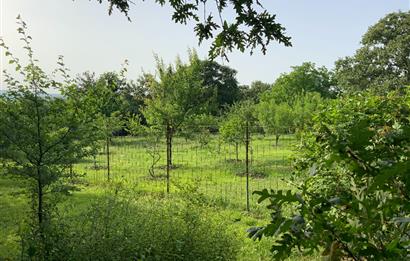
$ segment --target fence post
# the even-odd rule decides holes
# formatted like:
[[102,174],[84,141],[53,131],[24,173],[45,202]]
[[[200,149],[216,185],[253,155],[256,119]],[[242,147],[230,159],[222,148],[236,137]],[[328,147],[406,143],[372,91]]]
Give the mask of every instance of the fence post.
[[249,211],[250,211],[250,203],[249,196],[250,198],[249,191],[249,121],[246,121],[245,136],[245,141],[246,155],[245,164],[246,182],[246,210]]
[[110,177],[110,137],[107,137],[106,142],[106,146],[107,152],[106,150],[107,162],[107,176],[109,182],[111,178]]
[[170,192],[170,177],[171,159],[171,129],[169,125],[170,124],[167,124],[166,135],[166,146],[167,154],[166,176],[167,174],[166,180],[167,178],[166,184],[166,188],[168,195]]

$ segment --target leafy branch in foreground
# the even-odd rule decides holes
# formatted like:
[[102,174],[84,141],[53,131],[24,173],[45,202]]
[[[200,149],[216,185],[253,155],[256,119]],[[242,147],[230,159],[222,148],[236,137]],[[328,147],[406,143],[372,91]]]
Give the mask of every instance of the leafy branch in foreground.
[[[243,52],[249,47],[251,55],[258,47],[264,55],[267,51],[267,47],[273,40],[286,46],[291,46],[290,37],[285,35],[285,29],[280,23],[276,22],[276,15],[269,13],[262,5],[259,0],[238,0],[234,1],[222,0],[190,0],[186,1],[154,0],[161,6],[169,5],[173,9],[172,19],[175,23],[186,24],[191,21],[195,23],[194,30],[200,44],[205,40],[213,40],[209,51],[209,55],[211,59],[221,56],[227,59],[227,52],[231,52],[235,49]],[[135,3],[129,0],[97,0],[99,3],[108,2],[110,15],[114,8],[125,14],[129,20],[130,5]],[[224,18],[224,11],[234,11],[234,17],[230,20]],[[215,12],[213,15],[212,10]]]
[[249,236],[255,238],[266,236],[276,238],[272,250],[276,259],[286,259],[295,248],[307,255],[323,249],[322,254],[332,260],[347,258],[354,260],[407,260],[410,254],[410,178],[408,174],[410,170],[410,91],[408,87],[404,95],[400,92],[391,92],[386,96],[377,96],[368,92],[347,96],[331,102],[314,120],[313,130],[305,134],[302,155],[295,164],[295,175],[301,180],[297,184],[297,191],[272,191],[264,190],[255,193],[260,196],[259,202],[269,200],[268,208],[272,211],[271,223],[263,227],[251,229]]

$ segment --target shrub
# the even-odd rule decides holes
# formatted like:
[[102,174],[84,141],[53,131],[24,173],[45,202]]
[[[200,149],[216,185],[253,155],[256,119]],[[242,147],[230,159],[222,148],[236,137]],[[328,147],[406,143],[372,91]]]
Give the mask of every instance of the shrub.
[[345,97],[333,102],[315,118],[313,131],[305,134],[303,153],[296,164],[296,174],[303,178],[297,187],[298,191],[259,191],[260,201],[269,199],[270,203],[268,207],[273,212],[271,223],[263,227],[251,229],[249,234],[253,237],[270,236],[276,237],[272,250],[276,258],[285,259],[296,247],[306,255],[324,248],[323,254],[333,260],[348,258],[354,260],[408,260],[410,253],[410,236],[409,232],[410,214],[410,100],[410,91],[405,95],[393,92],[385,96],[379,96],[369,93],[363,93]]
[[236,259],[238,241],[224,229],[224,221],[214,217],[210,218],[205,209],[190,206],[187,202],[178,199],[145,197],[135,199],[123,193],[105,196],[93,203],[87,211],[69,219],[63,217],[55,229],[60,232],[50,236],[56,236],[52,259],[59,260],[232,260]]

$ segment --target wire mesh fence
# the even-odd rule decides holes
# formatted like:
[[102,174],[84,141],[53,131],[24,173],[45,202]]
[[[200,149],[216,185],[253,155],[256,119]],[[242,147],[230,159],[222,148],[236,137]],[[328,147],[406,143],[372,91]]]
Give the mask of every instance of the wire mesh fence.
[[144,136],[132,137],[134,136],[114,137],[110,140],[109,155],[107,153],[107,147],[102,145],[100,150],[92,157],[86,158],[74,167],[77,172],[84,173],[87,180],[92,183],[103,183],[109,179],[131,183],[142,191],[150,193],[167,193],[167,189],[172,193],[184,192],[187,194],[196,193],[211,201],[241,209],[248,209],[256,205],[256,196],[252,196],[253,191],[266,188],[283,189],[290,188],[285,181],[291,172],[291,158],[296,153],[295,148],[297,141],[293,135],[281,135],[278,142],[275,135],[265,135],[254,132],[249,135],[249,142],[248,147],[245,139],[234,142],[226,142],[216,133],[205,135],[176,135],[172,141],[171,156],[167,152],[167,141],[164,135],[155,138]]

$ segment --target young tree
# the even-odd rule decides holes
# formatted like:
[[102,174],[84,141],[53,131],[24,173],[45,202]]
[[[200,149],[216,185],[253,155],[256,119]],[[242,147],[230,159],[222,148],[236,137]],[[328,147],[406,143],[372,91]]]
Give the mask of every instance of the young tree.
[[256,121],[254,114],[254,106],[253,102],[248,100],[233,105],[228,113],[227,113],[225,121],[222,124],[220,128],[220,134],[223,140],[230,142],[235,144],[236,152],[236,161],[239,161],[239,150],[238,148],[240,143],[244,143],[245,147],[245,163],[246,185],[246,208],[249,212],[250,208],[249,195],[250,195],[249,186],[249,153],[251,137],[251,130]]
[[344,92],[371,89],[379,93],[383,93],[397,89],[403,89],[410,84],[410,11],[388,14],[374,25],[369,28],[362,38],[362,46],[357,50],[355,55],[351,57],[347,57],[336,61],[336,76],[338,83],[342,88]]
[[166,137],[167,151],[167,190],[169,193],[169,171],[173,164],[172,155],[172,149],[173,139],[176,133],[181,129],[183,124],[189,121],[197,115],[207,112],[209,104],[208,98],[205,94],[202,81],[200,75],[200,61],[195,53],[190,53],[189,63],[185,64],[178,60],[174,66],[170,65],[166,66],[160,59],[157,59],[157,65],[158,81],[153,79],[149,86],[150,88],[151,99],[147,100],[145,109],[142,113],[150,126],[154,126],[158,129],[162,129]]
[[55,97],[50,96],[47,92],[50,88],[57,88],[64,95],[73,87],[73,83],[68,76],[61,56],[58,62],[65,82],[58,82],[48,75],[40,68],[31,48],[31,38],[27,33],[26,23],[18,16],[18,30],[28,54],[28,63],[24,66],[18,58],[14,57],[4,42],[0,38],[0,47],[5,49],[5,54],[8,58],[9,64],[14,65],[18,76],[14,77],[6,71],[4,72],[5,80],[8,89],[0,100],[0,143],[3,147],[1,151],[4,167],[7,174],[15,175],[27,180],[31,194],[32,206],[30,226],[31,230],[28,253],[30,259],[41,260],[47,260],[50,244],[48,234],[52,218],[52,211],[56,205],[56,194],[70,191],[73,186],[69,181],[73,178],[74,173],[68,171],[69,167],[87,154],[87,147],[93,139],[87,114],[79,110],[80,102],[75,96]]
[[295,114],[293,109],[288,103],[284,102],[280,103],[275,103],[274,101],[267,99],[269,100],[263,100],[258,104],[256,109],[257,113],[257,117],[263,128],[266,133],[275,135],[275,145],[278,146],[280,136],[286,134],[292,133],[294,129],[295,119]]
[[107,178],[109,182],[111,180],[110,165],[110,147],[114,133],[124,128],[125,117],[129,114],[123,111],[124,104],[123,96],[119,95],[121,87],[124,85],[124,80],[117,74],[112,72],[102,74],[98,79],[94,79],[93,75],[86,74],[78,80],[79,84],[78,89],[81,94],[84,104],[89,107],[88,110],[94,119],[94,123],[98,128],[98,132],[95,133],[96,137],[105,141],[105,147],[107,166]]

